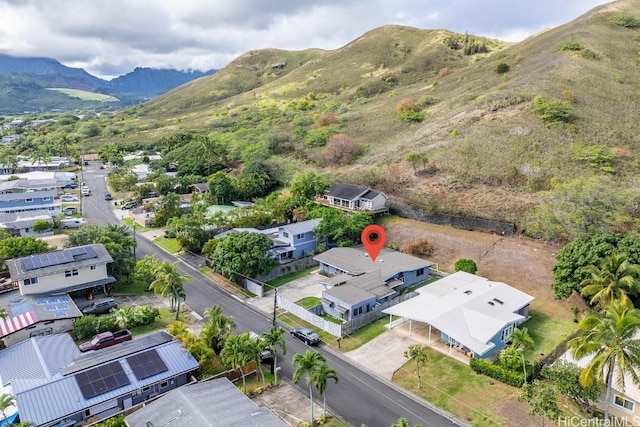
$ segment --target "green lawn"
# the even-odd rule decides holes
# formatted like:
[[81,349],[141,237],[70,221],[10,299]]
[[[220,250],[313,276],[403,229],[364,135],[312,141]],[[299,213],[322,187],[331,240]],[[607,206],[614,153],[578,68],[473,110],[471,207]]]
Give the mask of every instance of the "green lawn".
[[527,328],[535,343],[535,347],[526,352],[526,357],[533,361],[537,361],[542,354],[546,355],[558,344],[577,329],[577,324],[570,318],[561,318],[559,317],[553,318],[544,313],[538,311],[534,309],[530,309],[530,319],[521,325],[523,328]]
[[313,266],[306,269],[287,274],[271,280],[266,282],[269,285],[273,287],[278,287],[297,279],[309,275],[313,271],[317,269],[317,266]]
[[321,298],[317,297],[309,296],[311,297],[306,297],[296,301],[296,305],[297,304],[305,308],[305,309],[309,309],[315,307],[320,304],[321,300]]
[[154,243],[171,253],[174,254],[181,251],[182,249],[180,245],[175,238],[172,239],[161,236],[154,239]]
[[[160,308],[160,316],[154,323],[147,325],[138,326],[131,328],[132,336],[141,335],[161,330],[166,331],[168,326],[173,323],[176,322],[175,317],[175,312],[170,312],[169,308]],[[187,320],[182,316],[182,312],[179,320],[183,322]]]

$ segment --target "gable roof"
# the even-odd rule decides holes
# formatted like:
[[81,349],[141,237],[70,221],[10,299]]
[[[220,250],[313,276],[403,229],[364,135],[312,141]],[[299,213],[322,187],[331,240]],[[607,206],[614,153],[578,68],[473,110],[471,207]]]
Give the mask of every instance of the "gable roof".
[[71,267],[80,268],[91,265],[102,264],[113,262],[113,259],[103,244],[92,244],[75,247],[18,258],[12,259],[6,261],[11,277],[15,281],[57,273],[68,269]]
[[331,266],[354,276],[367,272],[379,271],[382,279],[387,280],[400,272],[411,271],[423,268],[430,268],[434,263],[429,261],[386,248],[383,249],[373,263],[363,247],[363,245],[351,247],[339,247],[331,249],[315,256],[314,260]]
[[201,193],[204,193],[208,191],[208,183],[204,182],[205,183],[200,183],[192,184],[191,186],[195,189]]
[[[62,376],[46,381],[34,381],[26,379],[15,379],[12,384],[14,396],[18,407],[21,418],[28,419],[37,425],[44,424],[54,421],[110,400],[125,396],[138,389],[196,370],[199,366],[198,362],[182,346],[182,342],[176,340],[163,343],[153,348],[167,369],[141,379],[135,374],[130,361],[131,356],[144,354],[143,350],[125,354],[113,361],[91,366],[92,368],[114,364],[126,377],[126,383],[120,386],[116,385],[107,391],[85,398],[81,389],[78,376],[91,368],[84,369],[72,374],[65,370],[61,371]],[[111,353],[111,348],[106,351],[98,351],[94,353]],[[58,396],[66,396],[60,400]]]
[[484,354],[495,346],[489,341],[507,325],[524,320],[524,316],[514,313],[529,303],[535,298],[504,283],[491,281],[485,278],[464,272],[457,272],[416,290],[419,295],[406,301],[383,310],[383,313],[395,315],[430,324],[478,354]]
[[325,191],[325,195],[341,199],[347,200],[351,200],[355,199],[359,197],[365,193],[371,190],[367,187],[354,184],[338,183],[334,183]]
[[[343,284],[337,285],[327,290],[323,291],[323,295],[329,295],[351,305],[357,304],[373,298],[380,299],[386,297],[395,293],[380,276],[380,271],[372,271],[374,272],[364,274],[354,277],[347,277]],[[343,274],[335,277],[347,276]]]
[[322,220],[322,218],[318,218],[299,222],[295,222],[284,225],[280,227],[294,235],[301,234],[313,231],[320,223]]
[[125,417],[126,424],[130,426],[140,426],[147,425],[162,426],[235,427],[251,426],[268,427],[283,427],[287,425],[266,408],[260,407],[244,394],[226,378],[217,379],[188,385],[172,390],[165,395]]

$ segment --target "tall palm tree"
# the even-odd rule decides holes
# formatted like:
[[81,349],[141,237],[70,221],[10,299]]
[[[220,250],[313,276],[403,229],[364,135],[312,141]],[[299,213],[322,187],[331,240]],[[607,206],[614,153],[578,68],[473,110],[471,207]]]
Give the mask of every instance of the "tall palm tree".
[[625,383],[625,375],[629,376],[635,384],[640,384],[640,379],[637,370],[640,365],[640,310],[628,307],[618,302],[613,302],[606,306],[603,313],[589,313],[579,323],[581,334],[569,342],[569,347],[577,359],[588,356],[592,358],[580,374],[580,382],[587,387],[604,380],[606,390],[604,412],[605,420],[608,420],[608,409],[612,385],[614,378],[617,386],[624,391]]
[[277,371],[276,367],[277,363],[277,347],[280,347],[284,356],[286,353],[286,343],[284,337],[285,330],[280,327],[272,326],[270,330],[262,334],[262,336],[266,344],[271,351],[272,357],[271,372],[274,376],[274,383],[278,384],[277,383]]
[[171,264],[163,262],[156,271],[155,274],[156,279],[150,284],[149,288],[155,293],[161,294],[161,296],[170,298],[171,311],[175,310],[176,303],[179,303],[179,299],[184,293],[183,287],[185,283],[192,279],[187,276],[181,276],[177,267],[177,263]]
[[251,357],[262,380],[263,386],[264,388],[266,385],[266,381],[264,373],[262,370],[262,366],[261,361],[263,351],[266,346],[266,343],[262,337],[258,337],[250,341],[250,345],[248,349]]
[[14,398],[11,394],[3,393],[4,394],[0,394],[0,413],[2,413],[3,420],[4,419],[6,419],[6,410],[13,406],[15,402]]
[[235,322],[232,317],[224,315],[222,308],[217,304],[213,306],[206,308],[204,312],[204,318],[209,320],[203,329],[202,333],[207,345],[211,348],[218,354],[222,349],[227,338],[235,328]]
[[243,367],[246,364],[251,361],[251,341],[247,332],[239,335],[231,335],[227,338],[224,346],[220,353],[220,357],[227,366],[234,369],[238,369],[241,375],[243,385],[243,389],[246,395],[246,382]]
[[614,253],[603,258],[598,266],[591,265],[585,266],[580,269],[583,272],[587,273],[591,276],[581,282],[581,295],[591,297],[590,304],[600,303],[601,307],[606,306],[610,301],[619,300],[621,304],[631,308],[634,306],[628,296],[640,293],[640,265],[633,264],[628,260],[626,255],[618,253]]
[[515,328],[509,336],[508,338],[512,340],[512,347],[516,349],[522,358],[524,381],[525,384],[527,380],[526,364],[524,354],[527,349],[534,347],[535,343],[533,339],[530,335],[527,328],[525,327],[523,328]]
[[329,367],[326,362],[319,365],[313,373],[313,382],[320,395],[323,396],[323,417],[326,421],[326,390],[327,384],[329,379],[333,379],[335,383],[338,383],[338,377],[336,371],[330,368]]
[[310,426],[313,427],[314,423],[314,407],[312,389],[314,373],[321,364],[326,364],[326,358],[320,353],[308,350],[303,354],[295,354],[292,360],[292,362],[296,368],[292,378],[293,383],[297,384],[302,376],[306,374],[306,381],[309,387],[309,393],[311,404],[311,419]]

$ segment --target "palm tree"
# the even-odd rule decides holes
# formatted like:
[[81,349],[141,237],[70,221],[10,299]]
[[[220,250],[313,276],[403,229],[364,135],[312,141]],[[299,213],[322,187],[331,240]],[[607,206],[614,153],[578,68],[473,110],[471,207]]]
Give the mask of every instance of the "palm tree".
[[329,367],[326,362],[318,366],[318,367],[313,373],[313,381],[316,388],[321,396],[323,396],[323,417],[326,421],[326,391],[327,383],[329,379],[333,379],[335,383],[338,383],[338,377],[336,371],[330,368]]
[[525,326],[524,328],[515,328],[512,332],[508,337],[512,342],[512,347],[516,349],[520,355],[522,359],[523,366],[524,384],[527,380],[526,364],[524,354],[527,349],[534,347],[535,343],[533,339],[529,334],[528,330]]
[[615,375],[616,384],[623,392],[625,385],[625,374],[629,376],[635,384],[640,383],[640,378],[636,370],[640,365],[640,341],[637,337],[640,330],[640,310],[628,307],[618,302],[613,302],[606,306],[603,313],[589,313],[579,323],[580,335],[569,342],[569,347],[572,351],[575,358],[592,357],[580,374],[580,381],[585,388],[603,380],[606,387],[604,418],[608,420],[608,409],[612,384]]
[[113,317],[115,322],[119,327],[123,329],[128,329],[129,325],[133,324],[136,316],[134,311],[131,306],[125,305],[124,307],[114,310]]
[[6,419],[6,410],[13,406],[15,402],[14,398],[11,394],[3,393],[4,394],[0,394],[0,413],[2,413],[3,419],[7,420]]
[[268,332],[263,333],[263,338],[266,344],[271,351],[272,357],[271,372],[274,376],[274,383],[278,384],[277,383],[277,371],[276,367],[277,363],[277,347],[279,346],[282,350],[283,355],[287,354],[286,353],[286,343],[284,337],[285,330],[280,327],[272,326]]
[[227,338],[224,346],[220,354],[220,357],[227,366],[234,369],[238,369],[242,377],[243,389],[246,395],[246,382],[243,368],[251,359],[250,349],[251,343],[248,332],[237,335],[231,335]]
[[262,380],[263,386],[264,388],[266,385],[265,375],[262,370],[262,366],[261,361],[262,353],[265,347],[266,347],[266,343],[262,337],[258,337],[250,341],[250,345],[248,349],[251,357]]
[[404,357],[409,359],[413,359],[416,363],[416,369],[418,380],[418,388],[421,388],[421,380],[420,367],[427,362],[427,355],[425,351],[426,346],[424,346],[417,344],[411,344],[408,348],[404,353]]
[[582,267],[580,271],[587,273],[591,276],[581,282],[581,295],[586,296],[591,296],[590,304],[600,303],[601,307],[605,306],[610,302],[618,299],[622,305],[632,308],[633,304],[627,295],[637,295],[640,291],[640,265],[633,264],[628,260],[626,255],[618,253],[614,253],[602,259],[599,266],[590,265]]
[[292,360],[292,362],[296,368],[293,375],[292,380],[294,384],[298,383],[302,375],[306,374],[306,381],[309,387],[309,393],[311,404],[311,421],[310,426],[313,427],[314,423],[314,419],[312,387],[313,383],[314,373],[321,364],[326,364],[326,360],[322,354],[308,350],[303,354],[295,354]]
[[[181,275],[177,267],[177,262],[173,264],[163,262],[156,271],[155,274],[156,279],[150,284],[149,288],[155,293],[161,294],[161,296],[170,298],[171,307],[171,311],[175,310],[176,303],[179,303],[179,299],[184,297],[184,292],[183,285],[192,278]],[[179,315],[179,307],[178,311],[177,315]]]
[[236,325],[232,317],[228,316],[224,316],[223,309],[217,304],[204,310],[204,318],[209,320],[203,329],[202,333],[207,344],[211,348],[218,354],[222,349],[227,338],[232,332]]

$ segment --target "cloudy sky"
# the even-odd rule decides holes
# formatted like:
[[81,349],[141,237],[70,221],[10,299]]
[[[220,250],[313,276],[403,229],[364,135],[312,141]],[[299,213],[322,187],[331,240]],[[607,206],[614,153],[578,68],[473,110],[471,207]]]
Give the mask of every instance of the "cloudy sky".
[[18,56],[41,56],[55,58],[67,66],[80,67],[99,77],[110,78],[130,72],[137,66],[147,67],[206,70],[221,68],[246,51],[267,48],[298,50],[309,48],[336,49],[374,28],[392,23],[426,29],[443,29],[493,37],[508,41],[519,41],[543,29],[557,26],[572,20],[596,6],[609,1],[599,0],[415,0],[0,0],[0,53]]

